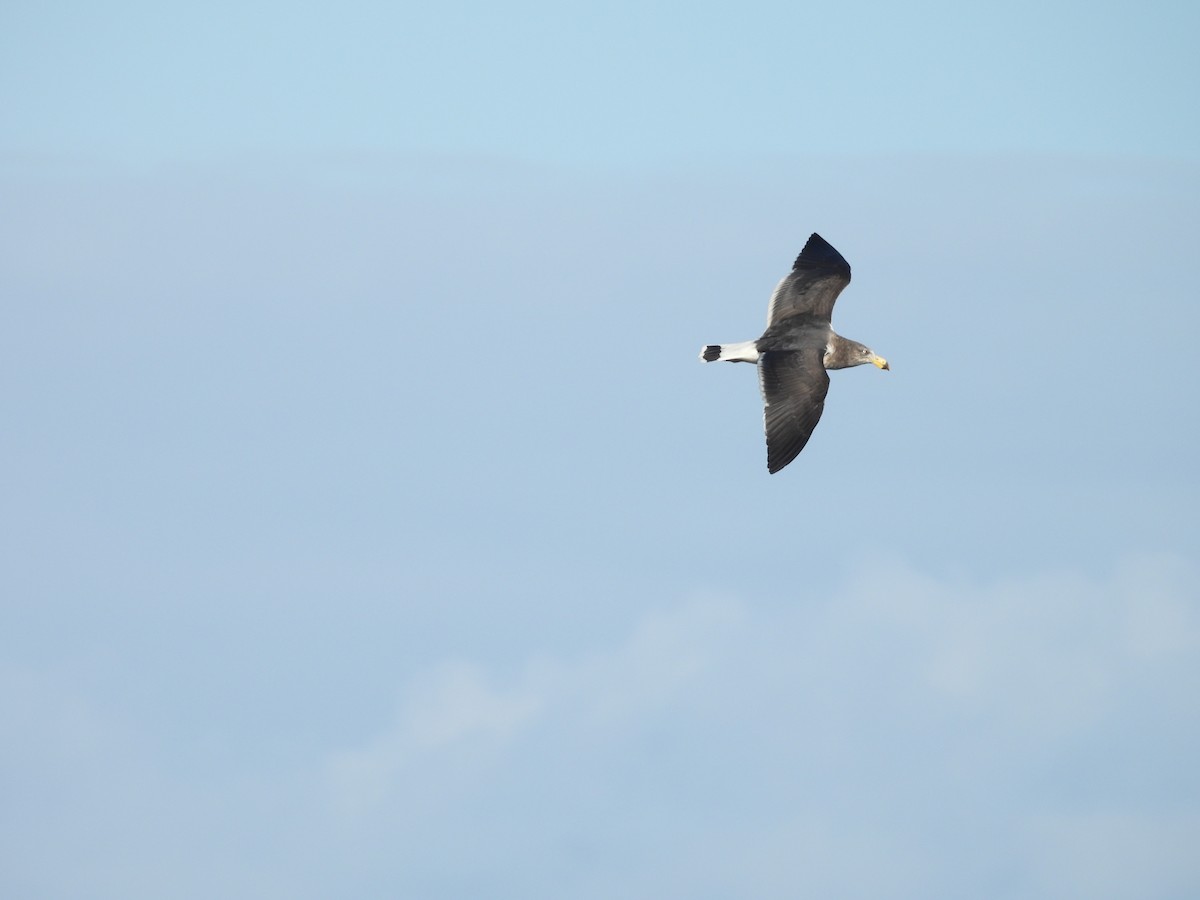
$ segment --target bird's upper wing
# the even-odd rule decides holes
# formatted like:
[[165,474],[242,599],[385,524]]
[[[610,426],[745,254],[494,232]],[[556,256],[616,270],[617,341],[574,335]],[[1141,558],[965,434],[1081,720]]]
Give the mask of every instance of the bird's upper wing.
[[780,281],[771,297],[768,312],[768,325],[787,317],[799,314],[809,314],[826,322],[830,321],[834,303],[851,278],[850,266],[837,250],[817,234],[813,233],[796,260],[792,271]]
[[829,377],[823,365],[822,348],[814,347],[795,351],[769,351],[760,356],[758,367],[764,402],[764,424],[768,454],[768,468],[771,473],[777,472],[793,460],[805,446],[821,416],[829,384]]

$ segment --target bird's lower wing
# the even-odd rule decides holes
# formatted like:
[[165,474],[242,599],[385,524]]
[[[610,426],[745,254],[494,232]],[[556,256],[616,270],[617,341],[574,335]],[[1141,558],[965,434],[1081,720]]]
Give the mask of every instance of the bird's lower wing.
[[823,364],[823,352],[819,347],[796,351],[768,351],[760,356],[758,367],[764,402],[764,424],[768,453],[768,468],[771,473],[777,472],[793,460],[802,450],[820,419],[830,380]]

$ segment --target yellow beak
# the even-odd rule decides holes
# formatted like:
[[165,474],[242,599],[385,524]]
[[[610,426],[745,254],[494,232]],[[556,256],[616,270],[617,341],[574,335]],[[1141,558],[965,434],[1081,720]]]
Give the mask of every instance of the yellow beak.
[[886,359],[875,354],[870,361],[881,370],[890,370],[890,367]]

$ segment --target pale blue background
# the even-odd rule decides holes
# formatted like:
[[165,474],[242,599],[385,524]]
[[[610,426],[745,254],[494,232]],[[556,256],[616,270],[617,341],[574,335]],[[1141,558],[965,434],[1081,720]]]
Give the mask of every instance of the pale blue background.
[[[1200,7],[1190,3],[652,4],[16,3],[0,9],[0,508],[0,895],[16,898],[1064,898],[1182,898],[1200,895],[1200,647],[1196,245],[1200,232]],[[893,370],[836,372],[824,421],[796,464],[768,477],[753,369],[698,363],[700,345],[757,336],[771,289],[813,229],[835,243],[856,269],[834,324],[891,359]]]

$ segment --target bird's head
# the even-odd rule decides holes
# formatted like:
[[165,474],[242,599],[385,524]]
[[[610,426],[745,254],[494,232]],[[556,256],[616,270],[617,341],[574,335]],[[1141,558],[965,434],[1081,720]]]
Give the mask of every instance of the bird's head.
[[856,361],[856,364],[870,363],[882,370],[890,370],[890,367],[886,359],[880,356],[868,347],[860,344],[857,348],[859,357]]

